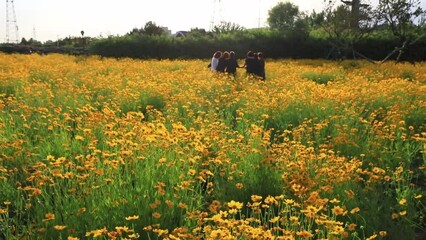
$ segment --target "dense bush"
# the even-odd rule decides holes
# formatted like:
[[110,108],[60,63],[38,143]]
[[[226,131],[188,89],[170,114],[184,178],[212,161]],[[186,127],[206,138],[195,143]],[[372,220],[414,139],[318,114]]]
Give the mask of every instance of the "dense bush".
[[[229,33],[215,34],[210,33],[200,36],[188,36],[184,38],[177,38],[170,36],[131,35],[112,37],[97,40],[92,42],[90,46],[90,52],[97,55],[111,57],[127,57],[144,59],[153,58],[165,59],[169,58],[173,59],[177,58],[190,59],[195,58],[199,59],[210,58],[213,52],[217,50],[232,50],[237,53],[237,57],[242,58],[248,50],[263,51],[268,58],[290,58],[297,59],[308,58],[312,59],[327,58],[331,57],[330,52],[331,48],[330,41],[323,37],[309,36],[301,34],[288,34],[280,32],[263,29],[257,29],[255,30],[238,31]],[[382,60],[397,47],[402,47],[397,39],[380,37],[382,35],[375,35],[356,43],[352,46],[356,51],[369,58],[376,60]],[[410,47],[402,56],[402,60],[411,60],[418,61],[426,59],[426,40],[420,40]],[[354,57],[352,49],[348,47],[347,51],[342,51],[340,58],[352,59]],[[396,53],[389,58],[395,60],[398,54]]]

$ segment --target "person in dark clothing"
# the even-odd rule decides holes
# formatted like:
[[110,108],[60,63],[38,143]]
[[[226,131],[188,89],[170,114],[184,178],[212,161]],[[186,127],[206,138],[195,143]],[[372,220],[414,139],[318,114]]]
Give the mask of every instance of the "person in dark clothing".
[[246,70],[246,74],[251,75],[256,73],[256,70],[257,60],[253,51],[248,51],[246,55],[245,62],[243,66]]
[[263,81],[266,79],[265,68],[265,61],[263,52],[258,52],[257,55],[257,66],[258,68],[256,72],[256,75],[260,76]]
[[231,74],[235,77],[236,76],[237,68],[241,68],[240,67],[237,61],[235,56],[235,52],[234,51],[230,51],[229,55],[228,64],[226,70],[227,73]]
[[229,52],[225,51],[219,59],[219,61],[217,67],[216,66],[216,71],[221,72],[225,72],[226,69],[228,65],[229,56]]

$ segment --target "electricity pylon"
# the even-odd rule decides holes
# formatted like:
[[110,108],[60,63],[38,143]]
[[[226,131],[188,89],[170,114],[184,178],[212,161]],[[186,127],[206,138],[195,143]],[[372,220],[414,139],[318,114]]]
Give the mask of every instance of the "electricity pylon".
[[223,21],[222,17],[222,5],[221,0],[213,0],[213,10],[212,17],[210,25],[210,30],[212,30],[215,26]]
[[[14,6],[14,0],[6,0],[6,43],[19,43],[19,37],[18,28]],[[12,35],[14,35],[15,39],[12,39]]]

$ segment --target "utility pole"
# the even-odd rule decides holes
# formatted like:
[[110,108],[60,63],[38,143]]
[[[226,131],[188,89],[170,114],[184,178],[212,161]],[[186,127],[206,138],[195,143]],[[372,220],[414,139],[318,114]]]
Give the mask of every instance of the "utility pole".
[[36,34],[36,29],[34,25],[33,26],[33,38],[32,36],[33,40],[36,40],[37,39]]
[[[19,39],[18,28],[16,17],[14,6],[14,0],[6,0],[6,43],[11,43],[11,42],[18,44],[19,43]],[[15,34],[15,39],[12,41],[11,36],[11,31],[13,34],[13,30]]]

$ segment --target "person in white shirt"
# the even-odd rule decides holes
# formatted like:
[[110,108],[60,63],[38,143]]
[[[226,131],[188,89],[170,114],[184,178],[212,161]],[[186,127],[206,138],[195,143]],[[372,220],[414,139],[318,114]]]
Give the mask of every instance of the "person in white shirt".
[[212,71],[216,71],[217,65],[218,67],[219,59],[222,55],[222,52],[220,51],[216,51],[213,56],[209,65],[211,70]]

